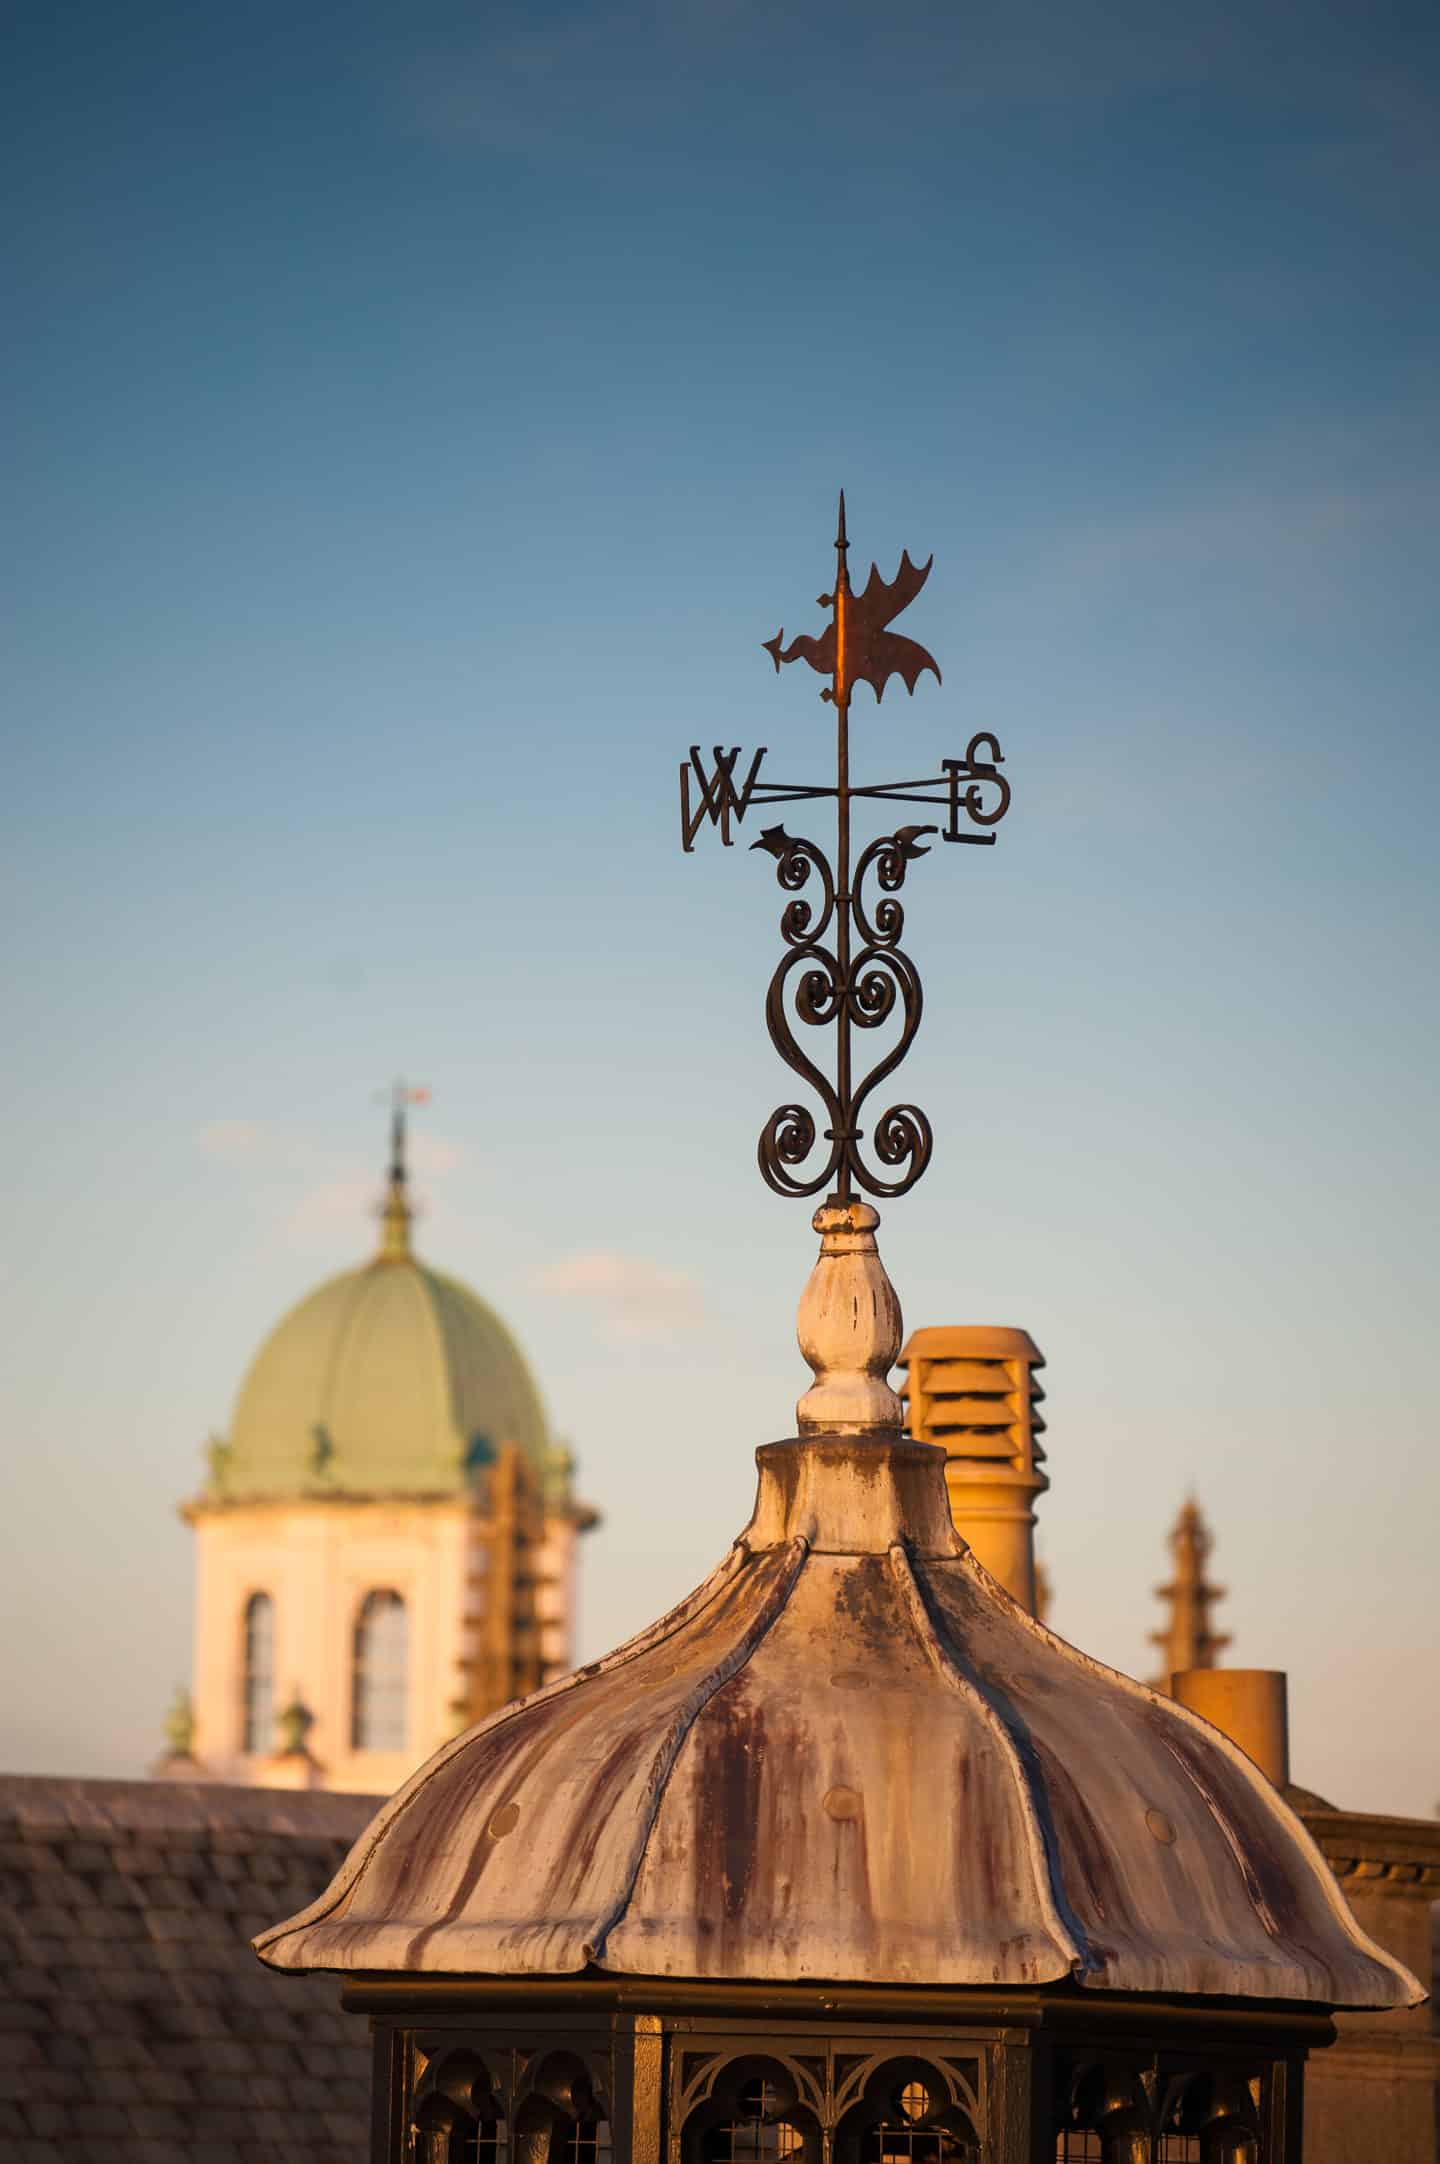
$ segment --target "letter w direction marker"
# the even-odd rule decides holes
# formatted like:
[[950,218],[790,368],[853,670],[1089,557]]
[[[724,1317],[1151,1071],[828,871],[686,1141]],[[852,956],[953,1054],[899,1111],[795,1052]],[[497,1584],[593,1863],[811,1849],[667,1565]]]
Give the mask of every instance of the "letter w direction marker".
[[[731,846],[730,820],[740,823],[750,802],[766,747],[760,747],[753,755],[748,773],[738,790],[735,785],[734,771],[741,747],[734,747],[727,752],[720,746],[713,747],[714,771],[707,776],[698,746],[691,746],[689,760],[680,767],[680,780],[683,850],[690,854],[699,829],[707,818],[720,828],[722,844]],[[692,770],[699,789],[699,800],[692,811],[690,781]]]

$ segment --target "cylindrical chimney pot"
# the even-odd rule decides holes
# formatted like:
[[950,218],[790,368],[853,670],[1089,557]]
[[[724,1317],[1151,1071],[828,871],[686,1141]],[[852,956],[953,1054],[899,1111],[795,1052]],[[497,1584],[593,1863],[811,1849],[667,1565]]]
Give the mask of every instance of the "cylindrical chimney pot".
[[1035,1371],[1045,1364],[1039,1349],[1024,1330],[995,1326],[929,1326],[913,1332],[900,1355],[908,1432],[917,1440],[942,1446],[947,1452],[946,1479],[954,1523],[980,1562],[1030,1614],[1035,1614],[1034,1502],[1048,1487],[1040,1438],[1046,1424],[1038,1408],[1044,1396]]
[[1288,1697],[1286,1672],[1236,1668],[1204,1668],[1176,1672],[1171,1679],[1171,1693],[1175,1700],[1205,1718],[1239,1745],[1276,1787],[1283,1789],[1289,1781]]

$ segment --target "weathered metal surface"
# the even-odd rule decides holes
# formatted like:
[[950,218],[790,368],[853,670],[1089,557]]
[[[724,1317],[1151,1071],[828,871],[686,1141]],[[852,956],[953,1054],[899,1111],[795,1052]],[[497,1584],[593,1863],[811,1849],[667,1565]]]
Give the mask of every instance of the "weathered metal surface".
[[1074,1978],[1088,1988],[1375,2007],[1415,2000],[1420,1986],[1356,1927],[1321,1856],[1288,1806],[1235,1746],[1184,1709],[1083,1656],[1024,1614],[977,1565],[948,1523],[941,1452],[924,1445],[818,1438],[764,1448],[756,1514],[725,1562],[685,1605],[611,1657],[490,1720],[439,1753],[381,1813],[321,1902],[255,1941],[276,1968],[495,1975],[627,1974],[689,1978],[1001,1986]]

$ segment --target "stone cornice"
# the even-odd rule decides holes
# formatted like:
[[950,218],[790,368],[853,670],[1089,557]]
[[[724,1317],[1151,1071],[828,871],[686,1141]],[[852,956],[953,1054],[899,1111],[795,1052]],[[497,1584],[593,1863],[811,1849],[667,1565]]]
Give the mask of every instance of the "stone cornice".
[[1399,1890],[1412,1890],[1417,1896],[1432,1899],[1440,1888],[1440,1821],[1400,1818],[1377,1814],[1306,1810],[1300,1815],[1342,1885],[1385,1883]]
[[361,1493],[317,1489],[291,1496],[198,1496],[177,1505],[177,1515],[188,1524],[249,1513],[272,1514],[335,1508],[351,1510],[444,1509],[461,1513],[483,1508],[477,1498],[466,1491]]

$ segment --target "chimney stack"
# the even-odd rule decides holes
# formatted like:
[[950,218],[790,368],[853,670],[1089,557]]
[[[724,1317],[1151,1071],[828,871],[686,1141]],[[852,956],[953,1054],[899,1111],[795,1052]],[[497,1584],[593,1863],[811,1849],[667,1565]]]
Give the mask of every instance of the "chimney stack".
[[1283,1790],[1289,1782],[1288,1696],[1287,1675],[1283,1671],[1231,1668],[1199,1668],[1172,1674],[1169,1693],[1179,1703],[1205,1718],[1240,1746],[1276,1787]]
[[1036,1613],[1033,1503],[1050,1485],[1041,1468],[1045,1454],[1037,1439],[1046,1426],[1037,1408],[1044,1394],[1033,1372],[1044,1365],[1043,1356],[1025,1330],[990,1325],[924,1327],[912,1333],[900,1355],[908,1432],[916,1440],[938,1445],[947,1451],[946,1482],[955,1526],[982,1564],[1031,1615]]

